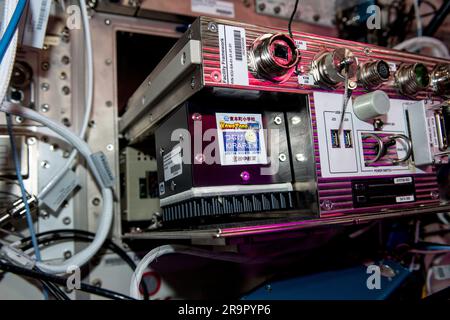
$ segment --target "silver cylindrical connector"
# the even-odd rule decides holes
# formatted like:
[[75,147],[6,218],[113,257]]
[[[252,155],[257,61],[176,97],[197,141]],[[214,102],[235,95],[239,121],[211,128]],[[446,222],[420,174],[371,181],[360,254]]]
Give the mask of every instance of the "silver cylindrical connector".
[[395,81],[399,91],[402,95],[409,96],[413,96],[417,95],[421,91],[427,89],[430,84],[430,78],[429,73],[427,68],[424,64],[420,63],[414,64],[407,64],[401,65],[395,74]]
[[294,71],[300,56],[295,43],[288,35],[279,33],[281,34],[266,34],[255,40],[251,48],[249,56],[250,58],[250,69],[255,73],[257,77],[276,82],[283,82],[290,78]]

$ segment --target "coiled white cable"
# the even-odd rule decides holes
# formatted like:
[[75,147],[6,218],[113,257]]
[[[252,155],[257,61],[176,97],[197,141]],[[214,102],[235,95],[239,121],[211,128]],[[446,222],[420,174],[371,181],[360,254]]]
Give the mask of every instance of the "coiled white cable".
[[28,108],[25,108],[13,103],[5,102],[0,106],[0,111],[18,116],[40,123],[61,136],[69,143],[75,147],[86,160],[86,162],[99,186],[101,190],[103,201],[103,205],[97,230],[94,240],[83,250],[61,264],[57,265],[53,265],[43,262],[36,262],[36,266],[42,271],[55,274],[68,272],[68,270],[74,266],[81,267],[91,259],[101,247],[108,235],[113,219],[113,194],[111,189],[105,186],[102,180],[97,168],[92,160],[90,156],[92,152],[86,142],[62,125]]
[[395,46],[394,49],[399,50],[405,50],[413,52],[425,48],[431,48],[434,56],[442,58],[449,58],[449,51],[447,47],[444,43],[437,39],[432,37],[422,36],[421,37],[417,37],[409,39]]
[[151,263],[159,257],[170,254],[176,253],[218,260],[240,263],[249,262],[252,260],[251,258],[228,253],[218,253],[192,247],[181,245],[163,245],[152,250],[144,256],[137,266],[132,276],[130,286],[130,297],[137,299],[141,299],[141,295],[139,290],[139,286],[142,280],[142,276]]

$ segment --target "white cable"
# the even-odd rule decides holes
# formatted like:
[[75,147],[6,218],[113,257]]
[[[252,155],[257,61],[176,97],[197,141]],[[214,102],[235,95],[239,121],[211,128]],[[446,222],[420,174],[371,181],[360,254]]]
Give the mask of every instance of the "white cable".
[[437,215],[439,220],[444,224],[447,225],[449,225],[450,223],[445,216],[447,214],[448,216],[448,213],[438,213]]
[[[9,46],[5,55],[2,63],[0,66],[0,103],[3,101],[6,95],[10,80],[14,64],[14,62],[17,46],[18,36],[18,32],[17,30]],[[12,16],[14,12],[17,5],[18,0],[6,0],[5,2],[3,16],[4,17],[3,21],[4,21],[2,28],[2,35]]]
[[399,50],[405,50],[413,52],[425,48],[431,48],[434,56],[442,58],[448,58],[450,57],[448,49],[446,45],[442,42],[437,39],[432,37],[423,36],[421,37],[417,37],[409,39],[395,46],[394,49]]
[[141,299],[141,295],[139,289],[143,274],[153,261],[164,255],[176,253],[200,257],[233,262],[241,263],[250,261],[250,258],[234,255],[236,254],[218,253],[187,246],[179,245],[163,245],[152,250],[144,256],[137,266],[132,276],[130,286],[130,297],[137,299]]
[[[93,79],[94,75],[93,64],[93,53],[91,36],[88,13],[85,0],[79,0],[83,25],[83,29],[86,51],[86,68],[87,72],[86,83],[86,95],[84,115],[81,125],[79,136],[84,139],[88,125],[92,109],[93,99],[93,91],[94,83]],[[38,200],[44,198],[60,180],[64,177],[66,172],[71,169],[72,166],[77,154],[77,150],[75,148],[70,154],[66,162],[40,191],[37,196]]]
[[0,107],[0,111],[12,114],[18,116],[40,123],[61,136],[69,143],[75,147],[86,160],[86,162],[99,186],[102,192],[103,206],[94,240],[83,250],[61,264],[57,265],[51,265],[44,262],[36,262],[36,266],[42,271],[55,274],[60,273],[66,273],[69,267],[76,266],[81,267],[91,259],[101,247],[108,235],[113,219],[113,191],[105,186],[95,165],[90,156],[92,152],[86,142],[64,126],[28,108],[26,108],[5,101]]
[[420,14],[420,8],[419,1],[417,0],[413,0],[414,9],[417,28],[417,36],[420,37],[421,37],[423,33],[422,28],[422,22]]

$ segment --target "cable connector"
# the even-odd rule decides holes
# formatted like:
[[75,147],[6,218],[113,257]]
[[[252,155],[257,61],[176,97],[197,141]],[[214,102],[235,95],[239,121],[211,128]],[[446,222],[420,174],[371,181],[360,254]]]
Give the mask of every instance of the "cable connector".
[[[26,211],[24,203],[22,199],[18,199],[13,203],[11,207],[1,210],[0,211],[0,227],[14,219],[20,219],[25,215]],[[27,200],[31,213],[34,214],[37,210],[38,206],[38,202],[36,198],[32,195],[28,195]]]
[[21,250],[12,246],[8,245],[3,245],[0,250],[0,256],[6,260],[7,260],[15,264],[31,270],[35,267],[35,265],[36,261],[31,257],[26,254]]

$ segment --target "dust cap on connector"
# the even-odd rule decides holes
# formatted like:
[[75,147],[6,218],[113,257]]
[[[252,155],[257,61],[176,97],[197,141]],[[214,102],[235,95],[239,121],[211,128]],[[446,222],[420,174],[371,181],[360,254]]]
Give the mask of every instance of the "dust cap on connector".
[[378,90],[359,96],[354,100],[353,105],[353,110],[355,114],[360,120],[365,121],[371,120],[384,115],[388,113],[390,109],[390,101],[388,96],[385,92],[380,90]]

